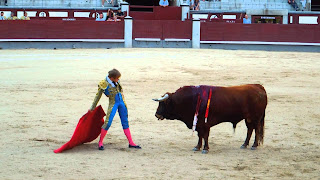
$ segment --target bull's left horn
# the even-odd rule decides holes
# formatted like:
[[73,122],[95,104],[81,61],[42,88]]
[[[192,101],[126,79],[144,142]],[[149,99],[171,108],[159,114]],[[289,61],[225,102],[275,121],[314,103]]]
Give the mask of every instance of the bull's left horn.
[[154,99],[152,100],[156,101],[160,102],[165,100],[169,98],[169,96],[170,95],[166,94],[161,98],[158,99]]

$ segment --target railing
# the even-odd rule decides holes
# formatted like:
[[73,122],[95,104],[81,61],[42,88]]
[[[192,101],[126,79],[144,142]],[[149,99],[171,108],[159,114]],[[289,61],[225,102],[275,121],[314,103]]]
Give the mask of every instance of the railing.
[[[8,0],[7,2],[7,6],[11,8],[22,8],[20,7],[29,8],[35,7],[38,8],[45,8],[49,7],[54,8],[79,8],[83,7],[88,8],[93,8],[102,7],[101,4],[101,0],[88,1],[86,0],[68,0],[60,1],[40,0]],[[107,2],[103,5],[107,6],[111,6],[118,5],[118,0],[113,0],[114,4],[108,4]],[[0,0],[1,4],[0,5],[5,7],[4,2],[5,0]]]
[[[203,10],[199,11],[190,11],[190,18],[197,18],[201,20],[203,22],[218,22],[237,23],[242,23],[242,20],[246,12],[244,11],[232,11],[212,10]],[[309,12],[311,11],[305,12],[289,11],[288,16],[288,24],[320,24],[320,12]],[[279,14],[278,16],[274,16],[274,17],[279,18]],[[262,16],[264,15],[259,15]]]
[[116,10],[119,9],[115,7],[107,8],[79,8],[75,9],[53,8],[12,8],[12,9],[0,7],[0,11],[4,11],[4,16],[9,17],[10,17],[12,13],[19,18],[23,16],[24,12],[27,12],[31,20],[35,19],[42,20],[65,20],[69,21],[80,20],[93,20],[97,17],[98,13],[102,12],[106,16],[108,9]]

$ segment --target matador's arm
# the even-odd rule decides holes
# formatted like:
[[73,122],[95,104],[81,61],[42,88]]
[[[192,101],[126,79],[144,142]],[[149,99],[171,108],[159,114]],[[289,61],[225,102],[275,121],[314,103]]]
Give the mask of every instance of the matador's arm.
[[107,86],[106,82],[107,81],[103,80],[98,84],[98,92],[97,92],[91,107],[90,109],[91,111],[94,110],[98,103],[102,95],[102,94],[105,90]]

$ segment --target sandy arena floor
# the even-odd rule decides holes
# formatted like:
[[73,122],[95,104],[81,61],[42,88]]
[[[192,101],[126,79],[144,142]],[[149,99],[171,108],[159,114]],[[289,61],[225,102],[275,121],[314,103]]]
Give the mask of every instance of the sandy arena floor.
[[[281,52],[191,49],[113,49],[79,50],[0,50],[0,94],[1,98],[0,109],[0,179],[238,179],[319,179],[320,173],[320,53]],[[210,85],[225,86],[238,85],[248,83],[261,83],[267,90],[269,101],[266,113],[264,145],[255,151],[240,148],[246,136],[246,127],[243,121],[239,123],[234,134],[231,122],[212,127],[209,140],[210,152],[206,155],[191,150],[197,143],[197,136],[191,137],[192,132],[180,121],[157,120],[154,116],[158,103],[151,101],[167,92],[173,92],[183,85]],[[79,119],[89,109],[97,89],[97,83],[106,76],[107,71],[117,67],[122,73],[121,81],[129,108],[130,126],[134,141],[142,146],[141,150],[129,149],[118,115],[114,119],[112,126],[105,140],[105,151],[97,151],[98,140],[55,155],[53,151],[69,140]],[[99,103],[106,109],[108,102],[107,97],[102,97]]]

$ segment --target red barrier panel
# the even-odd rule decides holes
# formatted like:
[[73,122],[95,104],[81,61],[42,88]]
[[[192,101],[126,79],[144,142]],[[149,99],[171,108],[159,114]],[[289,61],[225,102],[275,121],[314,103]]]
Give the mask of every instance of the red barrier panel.
[[175,7],[171,6],[167,7],[164,8],[159,6],[155,6],[154,9],[154,13],[156,14],[155,18],[157,19],[155,20],[181,20],[181,7]]
[[159,38],[163,40],[164,39],[168,38],[187,39],[191,39],[192,35],[192,23],[191,21],[167,20],[136,20],[134,21],[133,22],[133,38]]
[[53,20],[47,21],[41,20],[21,21],[15,20],[17,21],[0,21],[0,29],[3,31],[0,34],[0,39],[124,39],[124,22],[99,22],[88,20],[90,21],[69,21]]
[[133,19],[134,20],[155,20],[155,16],[154,12],[146,12],[134,11],[130,11],[130,15]]
[[162,34],[163,30],[162,25],[162,21],[154,20],[134,20],[133,23],[133,36],[132,34],[133,39],[136,38],[163,38]]
[[[130,9],[139,8],[140,10],[141,11],[136,11],[130,10],[130,16],[135,20],[181,20],[181,8],[179,7],[168,7],[164,8],[159,6],[130,6]],[[142,11],[145,7],[146,11]],[[147,9],[150,10],[150,9],[153,11],[147,11]]]
[[254,41],[277,42],[295,42],[316,43],[320,43],[320,29],[318,25],[301,25],[303,24],[295,25],[271,24],[239,24],[223,23],[201,22],[201,41]]
[[163,39],[167,38],[186,39],[192,39],[192,21],[164,21],[163,24]]

